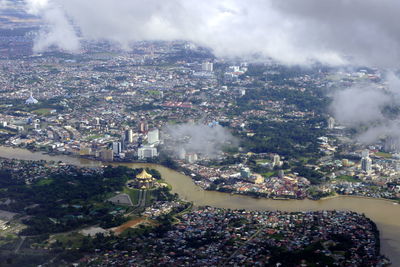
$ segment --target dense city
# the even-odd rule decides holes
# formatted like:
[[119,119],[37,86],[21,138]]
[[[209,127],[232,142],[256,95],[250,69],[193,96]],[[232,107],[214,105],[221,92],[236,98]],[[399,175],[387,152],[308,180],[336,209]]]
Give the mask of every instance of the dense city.
[[[227,192],[277,198],[316,198],[338,194],[357,195],[398,200],[400,189],[398,184],[399,166],[396,140],[391,139],[368,146],[354,142],[347,128],[336,123],[334,118],[323,111],[326,98],[323,93],[342,84],[350,85],[366,81],[379,81],[381,74],[378,70],[362,70],[345,73],[332,70],[316,70],[286,69],[276,64],[250,65],[242,62],[237,65],[213,58],[206,51],[179,43],[138,44],[134,53],[103,52],[106,48],[100,47],[98,52],[85,53],[78,55],[52,54],[2,60],[1,86],[3,96],[0,110],[2,141],[4,145],[55,154],[64,154],[101,160],[106,162],[135,161],[162,162],[167,159],[174,162],[175,169],[183,169],[196,180],[202,188]],[[301,130],[298,137],[278,135],[286,128],[296,131]],[[182,59],[186,53],[194,60]],[[307,97],[309,103],[297,99]],[[305,122],[307,127],[298,129]]]
[[306,212],[293,214],[280,212],[259,212],[229,211],[207,207],[185,214],[182,218],[171,230],[155,234],[149,233],[135,238],[131,238],[122,243],[114,243],[117,250],[99,249],[96,256],[85,259],[84,263],[88,266],[141,266],[145,265],[158,266],[217,266],[221,265],[238,266],[294,266],[302,264],[306,266],[311,263],[343,266],[383,266],[387,261],[377,256],[376,231],[372,223],[363,216],[348,212]]
[[[400,107],[389,99],[398,97],[392,86],[397,81],[387,69],[363,67],[338,67],[315,64],[309,67],[282,64],[272,59],[262,61],[217,57],[211,49],[186,41],[138,41],[123,49],[110,42],[83,40],[81,49],[74,54],[52,46],[45,51],[34,51],[37,30],[41,23],[36,16],[28,16],[16,8],[0,12],[0,131],[0,266],[389,266],[392,260],[381,251],[380,225],[361,212],[342,207],[327,210],[320,208],[279,210],[272,205],[256,210],[252,203],[263,200],[289,203],[314,203],[349,196],[359,199],[383,201],[394,210],[400,201],[400,139],[396,133]],[[238,209],[234,203],[211,206],[197,204],[208,192],[229,200],[245,200],[247,209]],[[197,195],[192,198],[183,195],[186,186],[180,178],[193,184]],[[368,97],[358,93],[366,84]],[[363,106],[372,111],[363,115]],[[362,116],[375,118],[374,123]],[[376,102],[374,96],[385,98]]]

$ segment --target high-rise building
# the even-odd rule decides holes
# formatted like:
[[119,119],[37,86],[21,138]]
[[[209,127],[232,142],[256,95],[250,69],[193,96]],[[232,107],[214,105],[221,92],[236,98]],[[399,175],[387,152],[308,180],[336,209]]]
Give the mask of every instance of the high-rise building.
[[133,143],[133,131],[132,129],[128,129],[126,130],[125,131],[125,142],[129,143]]
[[113,142],[112,145],[112,150],[115,155],[117,155],[122,152],[122,143],[120,142]]
[[384,144],[384,150],[387,152],[399,152],[400,150],[400,143],[398,138],[395,138],[391,136],[390,136],[386,138]]
[[100,118],[96,117],[95,117],[93,121],[94,125],[100,125]]
[[103,150],[100,153],[101,160],[109,162],[112,162],[113,160],[113,150],[107,149]]
[[369,151],[370,150],[367,149],[363,150],[361,154],[362,158],[366,158],[369,157]]
[[151,144],[155,144],[159,143],[159,131],[158,129],[154,129],[154,130],[148,132],[148,143]]
[[127,148],[127,143],[125,134],[124,133],[121,137],[120,141],[121,145],[121,151],[125,151]]
[[158,156],[157,149],[158,148],[150,147],[142,147],[138,149],[138,158],[141,159],[152,158]]
[[180,148],[178,152],[178,157],[180,160],[184,160],[186,155],[186,152],[184,148]]
[[371,172],[372,168],[372,161],[370,157],[368,155],[367,157],[363,157],[361,161],[361,167],[363,171],[368,173]]
[[335,119],[333,117],[329,117],[328,120],[328,129],[334,129],[335,123]]
[[195,163],[198,159],[198,157],[196,153],[189,153],[185,155],[185,158],[186,162],[191,163]]
[[202,71],[211,72],[213,71],[213,63],[208,62],[204,62],[203,64],[202,62]]
[[400,162],[396,162],[394,166],[395,169],[398,173],[400,170]]
[[88,156],[92,155],[92,151],[90,147],[81,147],[80,150],[80,155],[83,156]]
[[249,179],[251,175],[251,172],[249,168],[247,167],[243,167],[245,168],[241,168],[240,173],[241,174],[241,178],[245,179]]
[[231,72],[239,72],[240,70],[240,66],[229,66],[228,70]]
[[277,154],[276,153],[273,157],[273,167],[278,166],[278,167],[282,166],[282,162],[279,155]]
[[148,131],[148,126],[147,122],[142,120],[142,121],[139,122],[139,131],[142,133],[144,133]]

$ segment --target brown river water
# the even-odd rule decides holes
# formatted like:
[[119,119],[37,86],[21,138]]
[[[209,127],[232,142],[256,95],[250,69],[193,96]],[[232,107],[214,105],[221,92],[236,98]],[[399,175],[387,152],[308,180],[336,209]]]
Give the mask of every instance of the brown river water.
[[[288,211],[331,210],[349,210],[364,214],[375,222],[380,230],[381,238],[381,252],[391,260],[394,266],[400,266],[400,206],[390,201],[368,198],[347,196],[343,196],[316,201],[310,200],[282,200],[258,199],[251,197],[210,191],[206,191],[195,185],[191,178],[187,176],[175,171],[157,164],[131,163],[114,163],[114,165],[121,165],[128,166],[132,168],[147,167],[155,169],[159,171],[164,179],[171,185],[174,193],[178,193],[180,197],[186,200],[191,201],[197,206],[206,205],[223,208],[257,210],[279,210]],[[0,146],[0,157],[27,160],[48,160],[61,161],[70,164],[85,166],[101,166],[101,162],[61,155],[53,156],[43,154],[39,152],[33,153],[27,150]]]

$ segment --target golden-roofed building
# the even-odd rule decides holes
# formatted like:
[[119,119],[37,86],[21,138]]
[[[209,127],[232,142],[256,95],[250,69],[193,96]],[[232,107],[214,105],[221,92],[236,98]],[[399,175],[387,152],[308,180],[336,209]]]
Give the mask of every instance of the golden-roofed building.
[[143,171],[136,176],[136,182],[137,188],[142,189],[148,189],[154,186],[156,179],[152,177],[152,175],[148,173],[147,172],[144,168]]
[[152,177],[152,175],[148,173],[147,172],[144,168],[141,173],[136,176],[137,179],[151,179]]

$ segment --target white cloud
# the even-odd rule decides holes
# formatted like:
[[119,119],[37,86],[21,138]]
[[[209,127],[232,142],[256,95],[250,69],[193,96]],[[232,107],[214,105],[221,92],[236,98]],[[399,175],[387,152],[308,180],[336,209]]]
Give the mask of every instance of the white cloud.
[[387,137],[391,138],[400,144],[400,122],[399,114],[393,113],[388,107],[396,108],[400,106],[400,79],[392,73],[389,73],[385,79],[386,83],[384,87],[373,84],[362,84],[339,91],[334,94],[331,106],[331,111],[338,122],[344,125],[357,128],[359,132],[357,139],[362,142],[367,143],[372,143],[377,141],[381,138]]
[[47,0],[25,0],[26,4],[27,4],[28,12],[35,15],[40,15],[41,11],[42,11],[48,8],[49,4],[49,1]]
[[372,123],[380,120],[383,118],[382,109],[391,102],[392,98],[380,88],[376,86],[364,84],[365,85],[359,85],[336,92],[333,98],[332,109],[335,117],[341,124],[350,125],[358,125]]
[[41,17],[47,25],[44,28],[40,30],[39,35],[34,45],[34,50],[38,51],[42,51],[51,46],[57,46],[63,50],[76,51],[80,49],[79,39],[77,36],[72,24],[59,4],[54,2],[49,2],[52,0],[25,0],[26,2],[27,11],[31,14]]
[[223,146],[227,144],[237,145],[237,139],[225,128],[219,125],[211,127],[201,124],[189,124],[168,125],[164,128],[164,132],[169,136],[168,140],[172,140],[180,142],[184,140],[187,142],[182,143],[172,144],[177,155],[182,148],[187,152],[192,153],[198,153],[212,158],[218,156],[222,151]]
[[[399,21],[400,3],[396,0],[351,0],[324,1],[318,0],[251,0],[247,1],[233,0],[145,0],[25,0],[30,13],[42,16],[50,26],[50,33],[42,34],[37,49],[45,49],[47,45],[56,44],[64,49],[77,50],[77,37],[72,38],[73,27],[78,28],[84,39],[97,40],[109,40],[127,47],[131,42],[139,40],[170,40],[183,39],[211,48],[218,56],[250,56],[256,54],[262,57],[270,57],[283,63],[294,64],[306,64],[316,61],[331,64],[343,64],[350,58],[352,62],[383,66],[396,66],[400,59],[400,25]],[[48,13],[58,13],[58,19],[53,16]],[[73,42],[65,41],[68,36]]]

